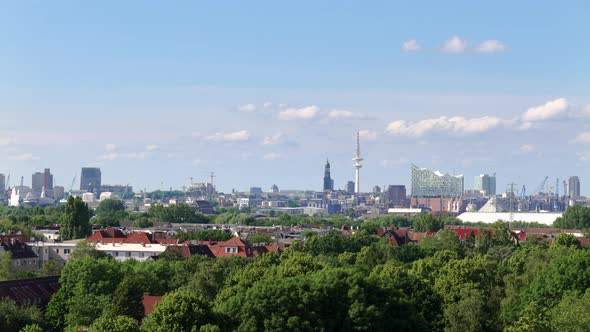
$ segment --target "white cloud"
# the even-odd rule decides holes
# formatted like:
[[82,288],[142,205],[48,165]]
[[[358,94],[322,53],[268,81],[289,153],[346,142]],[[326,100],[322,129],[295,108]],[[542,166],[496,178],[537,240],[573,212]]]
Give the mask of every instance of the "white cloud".
[[283,142],[284,138],[284,134],[280,132],[269,136],[265,136],[262,143],[264,145],[275,145],[280,144]]
[[443,47],[443,50],[448,53],[462,53],[466,50],[467,46],[467,42],[463,40],[457,36],[453,36],[451,39],[446,41]]
[[359,130],[359,137],[363,139],[372,141],[377,139],[377,132],[366,129],[362,129],[364,130]]
[[482,42],[476,47],[476,51],[483,53],[493,53],[500,52],[506,50],[506,46],[504,44],[497,40],[486,40]]
[[131,159],[144,159],[147,157],[148,153],[146,152],[131,152],[129,153],[125,153],[121,154],[121,157]]
[[417,42],[415,39],[411,39],[404,41],[404,42],[401,47],[401,50],[405,52],[419,51],[421,48],[421,47]]
[[109,143],[107,144],[105,144],[104,149],[105,151],[110,152],[114,151],[118,148],[117,147],[115,144]]
[[578,160],[585,162],[590,161],[590,152],[579,152],[581,153],[577,153]]
[[581,114],[586,117],[590,117],[590,105],[586,106],[582,111]]
[[14,141],[11,137],[5,136],[0,136],[0,146],[7,146],[14,143]]
[[24,154],[9,156],[8,155],[7,159],[17,161],[30,161],[39,160],[40,158],[30,153],[24,153]]
[[269,108],[273,107],[273,103],[271,102],[266,102],[262,105],[264,106],[262,107]]
[[153,144],[149,144],[144,147],[146,151],[154,151],[158,149],[158,145]]
[[394,121],[388,124],[386,131],[390,134],[399,136],[420,137],[432,132],[446,132],[460,135],[465,134],[480,133],[485,132],[499,126],[503,123],[499,118],[486,116],[479,118],[449,117],[443,116],[441,117],[422,120],[417,122],[409,123],[402,120]]
[[238,108],[239,111],[244,112],[253,112],[257,110],[257,107],[253,104],[243,104],[245,105],[240,105]]
[[590,144],[590,131],[586,132],[582,132],[578,134],[574,140],[574,142],[584,144]]
[[317,116],[320,112],[320,108],[312,105],[313,106],[309,106],[301,108],[290,108],[280,112],[278,116],[280,120],[306,120],[311,119]]
[[363,118],[365,117],[361,114],[346,110],[333,110],[328,113],[328,118],[334,119],[345,118]]
[[566,111],[568,107],[568,101],[564,98],[560,98],[548,102],[543,105],[538,106],[530,108],[522,115],[522,121],[526,123],[547,120],[562,115]]
[[215,133],[204,138],[207,140],[212,141],[223,141],[227,142],[238,141],[247,141],[250,137],[250,133],[246,130],[241,130],[239,131],[226,133],[220,132]]
[[119,156],[119,154],[117,153],[107,153],[109,154],[105,154],[98,156],[99,161],[100,160],[114,160],[118,158]]
[[534,148],[532,145],[526,144],[524,144],[519,147],[519,151],[524,154],[526,154],[531,152],[535,149]]
[[268,153],[263,156],[264,161],[265,160],[277,160],[282,158],[282,155],[277,153]]

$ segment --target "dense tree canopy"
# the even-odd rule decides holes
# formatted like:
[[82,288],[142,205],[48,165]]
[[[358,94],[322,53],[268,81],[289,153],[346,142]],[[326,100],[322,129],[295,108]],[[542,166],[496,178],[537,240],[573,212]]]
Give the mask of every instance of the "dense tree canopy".
[[89,235],[90,235],[91,231],[89,223],[90,216],[88,207],[86,203],[84,203],[80,197],[76,197],[70,196],[65,206],[65,212],[62,216],[60,223],[60,236],[62,240],[66,240],[84,238]]

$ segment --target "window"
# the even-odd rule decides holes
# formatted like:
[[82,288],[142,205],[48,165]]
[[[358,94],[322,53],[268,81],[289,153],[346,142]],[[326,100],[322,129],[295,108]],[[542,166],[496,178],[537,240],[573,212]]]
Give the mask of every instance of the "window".
[[131,257],[131,252],[126,252],[125,255],[127,257]]
[[236,253],[238,252],[238,248],[236,247],[226,247],[225,249],[225,253]]
[[64,249],[64,253],[65,255],[69,255],[70,253],[70,249]]
[[44,250],[45,254],[48,254],[48,250],[46,247]]
[[57,247],[56,252],[58,255],[59,253],[59,249]]
[[144,253],[142,252],[140,252],[139,255],[139,257],[144,257]]
[[114,256],[117,257],[119,256],[119,252],[117,250],[115,253],[114,251]]

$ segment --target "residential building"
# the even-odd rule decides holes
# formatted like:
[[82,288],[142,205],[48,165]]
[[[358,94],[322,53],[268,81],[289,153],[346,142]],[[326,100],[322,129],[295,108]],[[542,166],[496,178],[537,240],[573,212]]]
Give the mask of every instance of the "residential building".
[[485,174],[481,174],[478,176],[474,177],[474,190],[479,191],[484,191],[486,195],[491,196],[497,195],[496,194],[496,177],[495,173],[492,175]]
[[87,192],[92,192],[96,193],[102,191],[101,182],[101,172],[100,168],[88,167],[84,167],[81,169],[80,186],[80,190]]
[[10,298],[21,306],[36,305],[42,308],[48,304],[51,298],[51,296],[59,290],[59,276],[52,276],[48,277],[12,280],[8,281],[0,281],[0,299],[5,298]]
[[38,257],[30,247],[26,243],[26,238],[20,234],[13,234],[9,235],[0,235],[0,253],[5,252],[10,252],[12,259],[12,269],[16,272],[34,272],[38,270]]
[[463,175],[451,175],[447,173],[443,173],[425,168],[419,168],[418,166],[411,164],[411,192],[412,196],[426,197],[439,196],[461,196],[464,190],[464,179]]
[[572,198],[579,197],[580,195],[580,181],[578,176],[570,176],[568,180],[568,196]]
[[54,261],[60,265],[64,266],[70,258],[70,254],[74,251],[77,244],[83,240],[72,240],[60,242],[56,242],[52,240],[47,241],[42,241],[28,242],[27,244],[33,251],[38,257],[37,268],[41,268],[44,263],[48,261]]

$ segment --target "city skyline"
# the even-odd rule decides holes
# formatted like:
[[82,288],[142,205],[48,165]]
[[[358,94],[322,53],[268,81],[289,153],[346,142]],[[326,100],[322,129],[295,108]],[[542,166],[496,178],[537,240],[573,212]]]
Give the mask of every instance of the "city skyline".
[[590,196],[590,76],[585,59],[590,57],[590,46],[584,43],[589,5],[582,1],[561,7],[546,7],[501,1],[483,9],[479,4],[456,2],[457,6],[432,2],[426,9],[416,4],[343,4],[339,2],[284,4],[266,2],[230,5],[212,4],[175,5],[104,2],[97,6],[59,2],[6,4],[0,14],[0,31],[6,31],[5,42],[0,45],[0,173],[11,174],[12,185],[40,170],[51,168],[55,185],[68,186],[81,167],[101,167],[104,183],[127,185],[139,189],[182,188],[192,176],[196,182],[207,182],[211,171],[216,173],[216,187],[225,192],[259,186],[266,190],[276,183],[280,189],[322,189],[320,176],[326,156],[330,157],[332,177],[339,188],[355,177],[353,165],[355,132],[360,130],[363,152],[361,191],[369,192],[373,185],[403,184],[410,188],[410,164],[465,176],[465,189],[472,188],[474,175],[497,173],[497,192],[504,192],[509,182],[535,189],[546,176],[566,180],[571,176],[579,176],[582,195]]

